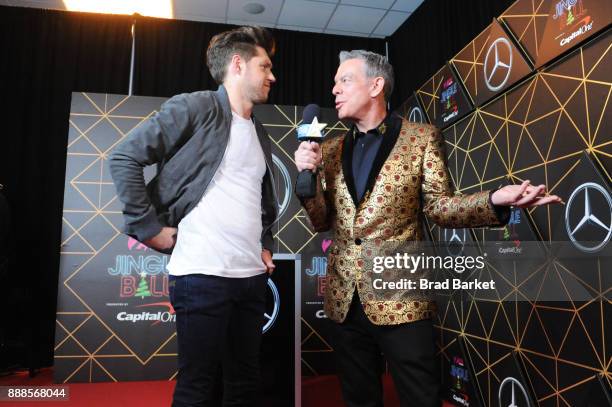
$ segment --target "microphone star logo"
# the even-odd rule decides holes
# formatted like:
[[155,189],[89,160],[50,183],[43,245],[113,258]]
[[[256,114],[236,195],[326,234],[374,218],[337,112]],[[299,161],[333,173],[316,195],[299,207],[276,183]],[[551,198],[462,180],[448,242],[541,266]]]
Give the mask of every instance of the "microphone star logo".
[[[509,41],[503,37],[499,37],[491,44],[486,54],[483,68],[485,84],[490,91],[495,92],[503,88],[507,82],[509,78],[513,63],[513,50]],[[488,62],[492,59],[492,63]]]
[[507,377],[502,382],[499,388],[498,395],[499,407],[531,407],[526,390],[518,380],[512,377]]
[[[566,231],[572,243],[580,250],[584,252],[591,253],[597,252],[605,246],[609,241],[612,235],[612,199],[606,189],[597,183],[589,182],[577,187],[572,193],[567,203],[565,211],[565,223]],[[603,239],[597,238],[598,243],[594,245],[587,245],[584,240],[577,238],[578,233],[590,231],[604,237]],[[594,213],[593,206],[593,199],[602,198],[607,205],[607,210],[603,210],[598,213]],[[583,203],[584,208],[579,208],[579,202]]]
[[308,138],[318,138],[322,137],[322,133],[327,124],[328,123],[319,123],[317,117],[315,116],[312,122],[309,127],[308,132],[306,136]]

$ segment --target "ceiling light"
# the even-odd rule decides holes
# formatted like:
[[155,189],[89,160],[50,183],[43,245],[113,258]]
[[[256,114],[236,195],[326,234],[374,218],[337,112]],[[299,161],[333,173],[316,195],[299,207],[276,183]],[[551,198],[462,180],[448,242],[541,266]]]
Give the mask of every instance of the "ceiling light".
[[131,15],[135,13],[145,16],[167,18],[173,18],[173,11],[172,0],[133,0],[129,1],[123,0],[63,0],[66,9],[71,11],[90,12],[112,14],[124,14]]
[[265,8],[262,4],[258,3],[248,3],[243,6],[243,8],[247,13],[252,14],[254,15],[264,13],[262,12],[266,9]]

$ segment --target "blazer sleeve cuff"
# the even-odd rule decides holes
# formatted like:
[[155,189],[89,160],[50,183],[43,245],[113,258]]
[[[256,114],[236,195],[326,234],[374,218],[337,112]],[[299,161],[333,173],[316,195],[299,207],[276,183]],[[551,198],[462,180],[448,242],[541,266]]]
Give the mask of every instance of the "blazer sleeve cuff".
[[506,225],[509,221],[511,213],[511,210],[509,206],[494,205],[492,201],[492,194],[498,190],[490,190],[488,199],[490,207],[493,208],[494,211],[500,226]]

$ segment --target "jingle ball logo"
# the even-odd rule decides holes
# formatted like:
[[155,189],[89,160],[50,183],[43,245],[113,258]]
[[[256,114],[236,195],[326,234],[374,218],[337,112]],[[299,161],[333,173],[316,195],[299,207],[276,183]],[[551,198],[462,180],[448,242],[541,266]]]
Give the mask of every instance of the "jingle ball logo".
[[[326,256],[313,256],[311,259],[311,264],[309,268],[305,268],[305,274],[310,277],[316,278],[316,293],[318,297],[324,297],[325,292],[327,284],[327,268],[328,260]],[[329,239],[323,239],[321,243],[321,247],[323,254],[326,254],[329,249],[333,244],[333,240]]]
[[555,9],[552,18],[558,21],[558,29],[560,33],[554,40],[560,40],[559,45],[564,46],[568,45],[578,38],[592,30],[594,22],[590,15],[587,15],[587,11],[584,7],[582,0],[561,0],[555,4]]
[[523,250],[519,234],[516,226],[521,224],[521,211],[519,208],[511,209],[509,222],[499,232],[498,240],[501,242],[512,242],[512,246],[501,246],[497,249],[499,254],[521,254]]
[[124,300],[131,299],[136,299],[143,300],[148,297],[155,298],[167,298],[169,294],[168,285],[168,276],[166,268],[168,261],[168,256],[160,254],[151,250],[145,245],[130,237],[127,242],[128,254],[120,254],[115,257],[115,263],[113,267],[108,267],[107,272],[110,276],[119,277],[119,297]]
[[140,324],[147,323],[151,326],[176,322],[175,312],[168,299],[169,293],[169,282],[166,267],[168,260],[168,256],[162,255],[150,249],[145,245],[130,237],[127,242],[127,252],[115,256],[115,265],[107,268],[107,272],[110,276],[119,277],[119,302],[112,303],[113,307],[120,306],[124,309],[115,314],[114,318],[121,323],[134,324]]
[[468,394],[467,388],[470,378],[469,372],[462,357],[457,356],[453,356],[450,366],[450,372],[449,372],[451,381],[450,398],[459,405],[470,407],[470,398]]
[[577,19],[579,19],[585,15],[586,11],[584,8],[582,0],[563,0],[555,3],[555,14],[553,15],[553,19],[558,20],[560,29],[562,29],[575,23]]
[[443,89],[441,93],[440,100],[443,112],[442,117],[445,123],[459,114],[458,107],[456,99],[456,95],[458,91],[458,84],[454,81],[452,77],[450,77],[444,81],[443,85]]

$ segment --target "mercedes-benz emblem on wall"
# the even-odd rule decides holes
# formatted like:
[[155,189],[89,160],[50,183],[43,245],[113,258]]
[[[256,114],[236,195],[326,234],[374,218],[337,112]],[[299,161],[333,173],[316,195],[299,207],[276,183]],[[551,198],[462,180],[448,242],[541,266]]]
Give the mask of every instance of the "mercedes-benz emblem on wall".
[[455,256],[459,255],[463,252],[464,246],[466,242],[467,234],[466,229],[444,229],[444,241],[447,242],[446,249],[451,256]]
[[520,381],[512,377],[507,377],[501,382],[498,393],[499,407],[531,407],[527,393],[525,389],[520,382]]
[[490,91],[495,92],[503,88],[508,80],[512,69],[513,59],[513,49],[509,41],[503,37],[498,37],[489,47],[486,54],[483,68],[484,80],[487,87]]
[[269,278],[267,283],[269,288],[267,296],[266,307],[267,312],[264,313],[264,317],[266,322],[262,330],[263,333],[267,332],[272,326],[277,318],[279,312],[280,304],[280,298],[278,290],[272,279]]
[[597,183],[587,182],[577,187],[572,193],[566,204],[565,213],[565,228],[571,242],[580,250],[584,252],[591,253],[597,252],[605,246],[610,240],[612,233],[612,199],[606,189]]
[[279,206],[278,219],[283,215],[287,208],[289,204],[292,193],[291,192],[291,188],[292,184],[289,172],[288,170],[280,158],[279,158],[274,154],[272,154],[272,158],[273,164],[277,167],[278,171],[281,175],[282,180],[278,180],[282,182],[282,187],[277,189],[279,194],[278,198],[281,202],[278,202]]
[[420,123],[424,123],[423,117],[423,113],[419,107],[413,107],[410,111],[408,119],[411,122]]

